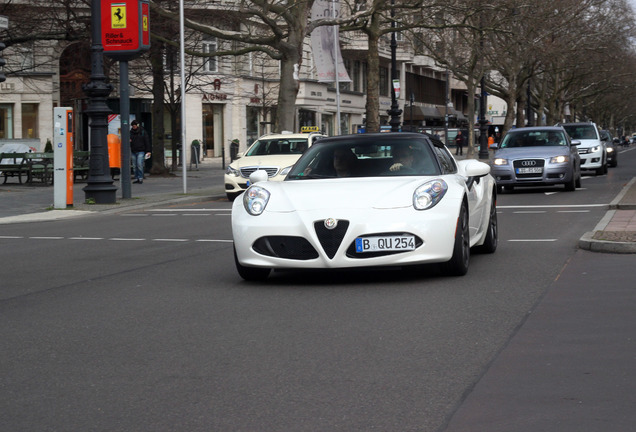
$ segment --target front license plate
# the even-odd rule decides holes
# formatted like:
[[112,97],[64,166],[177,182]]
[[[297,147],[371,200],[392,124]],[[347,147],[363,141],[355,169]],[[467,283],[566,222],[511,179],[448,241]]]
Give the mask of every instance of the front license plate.
[[516,171],[517,174],[540,174],[543,172],[543,168],[539,167],[533,167],[529,168],[517,168]]
[[355,242],[356,246],[356,252],[360,253],[384,251],[406,251],[415,249],[415,243],[414,236],[408,235],[404,235],[400,236],[384,236],[362,237],[356,238]]

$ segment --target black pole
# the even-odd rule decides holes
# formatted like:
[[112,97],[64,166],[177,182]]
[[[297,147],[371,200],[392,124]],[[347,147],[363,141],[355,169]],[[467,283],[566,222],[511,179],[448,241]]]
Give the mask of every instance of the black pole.
[[448,147],[448,141],[447,136],[448,138],[449,118],[449,106],[450,102],[449,93],[449,72],[446,68],[445,93],[445,121],[444,125],[445,131],[444,138],[444,142]]
[[107,84],[103,69],[103,47],[101,43],[101,0],[92,0],[91,9],[91,31],[92,35],[91,56],[91,82],[82,88],[89,98],[88,108],[84,111],[89,115],[90,135],[90,149],[89,172],[87,184],[83,189],[86,201],[91,201],[97,204],[109,204],[116,203],[116,192],[117,188],[113,183],[110,171],[107,142],[108,115],[111,111],[106,104],[107,98],[113,88],[111,84]]
[[414,94],[415,93],[411,92],[410,101],[410,132],[414,132],[415,130],[413,123],[413,110],[414,98]]
[[403,113],[398,104],[393,83],[398,79],[397,74],[397,64],[396,55],[397,45],[395,27],[395,22],[394,0],[391,0],[391,17],[392,19],[391,26],[393,30],[391,40],[391,60],[392,64],[391,75],[392,86],[391,84],[392,101],[390,110],[388,112],[390,119],[389,123],[391,126],[391,132],[399,132],[400,128],[400,115]]
[[126,199],[131,198],[131,182],[130,169],[131,163],[130,140],[130,125],[129,121],[130,115],[130,108],[129,75],[128,60],[120,60],[120,107],[121,129],[121,160],[120,183],[122,191],[122,198]]
[[482,76],[481,81],[480,108],[479,118],[480,130],[480,140],[479,159],[488,159],[489,157],[488,151],[487,136],[488,129],[486,115],[486,109],[487,97],[485,87],[485,76]]

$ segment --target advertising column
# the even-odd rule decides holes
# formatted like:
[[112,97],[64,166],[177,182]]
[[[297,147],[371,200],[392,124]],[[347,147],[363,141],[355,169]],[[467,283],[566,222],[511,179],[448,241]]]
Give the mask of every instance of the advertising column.
[[69,206],[73,206],[73,184],[74,180],[73,169],[73,109],[69,107],[56,107],[54,110],[54,207],[57,209],[64,209]]

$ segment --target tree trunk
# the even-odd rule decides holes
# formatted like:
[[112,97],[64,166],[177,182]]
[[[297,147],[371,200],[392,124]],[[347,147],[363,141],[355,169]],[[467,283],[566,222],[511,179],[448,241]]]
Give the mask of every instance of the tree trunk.
[[368,65],[367,82],[366,115],[366,132],[380,132],[379,95],[379,73],[380,67],[378,41],[379,39],[379,32],[378,19],[375,14],[372,18],[371,24],[366,31],[368,38],[368,42],[367,61]]

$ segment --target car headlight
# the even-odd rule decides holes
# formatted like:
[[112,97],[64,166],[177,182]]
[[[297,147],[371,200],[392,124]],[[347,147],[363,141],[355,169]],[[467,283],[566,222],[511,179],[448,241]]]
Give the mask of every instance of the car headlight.
[[264,188],[257,185],[251,185],[246,191],[243,195],[243,203],[246,210],[249,214],[256,216],[261,214],[265,209],[269,200],[270,196],[270,192]]
[[283,176],[287,175],[290,170],[292,167],[293,166],[289,166],[285,168],[284,168],[280,171],[280,175],[284,175]]
[[590,149],[590,152],[595,153],[593,152],[597,152],[602,148],[600,147],[602,146],[598,145],[593,147]]
[[569,157],[564,155],[559,155],[561,156],[556,156],[551,158],[550,161],[550,163],[556,164],[568,162],[569,161]]
[[448,189],[447,183],[441,179],[437,179],[428,182],[418,187],[413,194],[413,205],[416,210],[425,210],[434,207],[443,197]]
[[493,164],[498,166],[503,165],[507,165],[508,163],[509,162],[505,159],[501,158],[496,158],[493,160]]
[[614,148],[612,147],[607,147],[607,151],[608,153],[612,153],[614,150]]
[[239,170],[236,169],[231,166],[228,165],[226,172],[227,175],[240,176],[240,174]]

